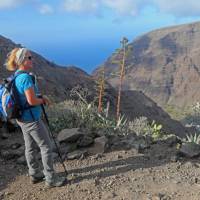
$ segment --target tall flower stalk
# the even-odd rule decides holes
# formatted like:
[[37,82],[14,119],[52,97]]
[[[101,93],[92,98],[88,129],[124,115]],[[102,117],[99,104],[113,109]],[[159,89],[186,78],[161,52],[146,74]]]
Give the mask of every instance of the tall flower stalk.
[[122,44],[123,54],[122,62],[120,70],[120,79],[118,92],[117,105],[117,109],[116,118],[118,122],[120,115],[120,109],[121,97],[121,93],[123,81],[125,74],[125,62],[126,52],[126,48],[128,41],[128,39],[124,37],[123,37],[122,41],[120,43]]
[[105,67],[103,67],[102,70],[101,74],[100,72],[99,87],[99,96],[98,100],[99,98],[98,105],[98,112],[101,113],[102,111],[102,104],[104,91],[105,85]]

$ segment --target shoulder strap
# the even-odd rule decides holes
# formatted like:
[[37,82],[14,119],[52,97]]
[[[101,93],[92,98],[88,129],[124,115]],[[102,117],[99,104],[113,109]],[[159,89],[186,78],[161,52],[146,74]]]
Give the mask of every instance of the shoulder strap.
[[35,76],[31,73],[24,71],[17,71],[19,72],[15,72],[14,75],[13,80],[15,80],[17,76],[19,76],[21,74],[28,74],[31,78],[32,79],[34,86],[35,84]]
[[28,74],[29,76],[29,73],[24,71],[18,71],[14,73],[13,78],[14,79],[21,74]]
[[21,74],[26,74],[24,73],[28,74],[28,72],[22,71],[17,71],[19,72],[15,72],[12,76],[8,77],[12,80],[8,81],[12,84],[13,84],[16,78]]
[[[33,83],[34,85],[35,83],[35,77],[29,73],[24,71],[19,71],[14,73],[14,78],[13,76],[12,82],[14,83],[14,87],[16,87],[15,84],[15,80],[17,77],[18,76],[21,74],[29,74],[27,75],[31,76]],[[35,120],[35,118],[32,112],[31,108],[35,107],[34,106],[30,106],[26,100],[26,102],[24,106],[21,106],[22,114],[25,110],[29,110],[33,120]],[[19,103],[19,97],[17,93],[16,94],[18,101]]]

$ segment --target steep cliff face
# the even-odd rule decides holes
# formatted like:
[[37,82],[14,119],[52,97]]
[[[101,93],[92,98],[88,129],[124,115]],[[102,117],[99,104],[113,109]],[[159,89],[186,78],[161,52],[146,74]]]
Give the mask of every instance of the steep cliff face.
[[[200,39],[200,23],[192,23],[192,24],[177,26],[156,30],[139,37],[129,44],[127,48],[126,61],[126,75],[124,85],[124,90],[141,90],[148,96],[161,105],[169,104],[178,106],[182,108],[198,101],[200,97]],[[97,75],[99,70],[104,66],[109,83],[115,87],[119,86],[117,78],[113,76],[119,69],[120,61],[122,57],[122,51],[118,50],[111,55],[104,64],[104,65],[94,71],[93,75]]]

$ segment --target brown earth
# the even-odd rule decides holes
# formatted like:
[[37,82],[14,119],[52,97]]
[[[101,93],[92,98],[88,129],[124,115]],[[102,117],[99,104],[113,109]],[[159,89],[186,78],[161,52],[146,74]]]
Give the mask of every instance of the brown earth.
[[[162,106],[171,105],[175,106],[181,109],[185,107],[190,106],[198,101],[200,97],[200,47],[199,49],[200,43],[199,39],[200,35],[200,22],[194,23],[160,29],[145,34],[137,38],[132,42],[129,43],[127,47],[126,62],[126,74],[124,84],[124,90],[136,90],[143,91],[145,95],[146,95]],[[118,48],[107,60],[101,67],[96,69],[93,74],[97,75],[103,67],[105,67],[106,75],[109,82],[113,87],[118,87],[118,79],[115,74],[119,71],[119,67],[122,59],[122,51]]]
[[[13,162],[13,160],[5,161],[0,156],[0,199],[9,200],[43,200],[47,199],[52,200],[77,200],[81,199],[86,200],[110,200],[108,199],[120,200],[199,200],[200,190],[199,192],[200,182],[200,169],[199,158],[193,159],[188,159],[176,156],[176,145],[173,146],[166,142],[161,141],[150,145],[149,148],[140,152],[133,148],[129,149],[124,149],[124,147],[110,151],[106,153],[70,161],[64,161],[68,171],[68,183],[64,187],[47,189],[43,182],[32,185],[27,175],[27,167]],[[23,143],[22,137],[21,133],[13,133],[8,139],[0,142],[0,146],[4,146],[16,142]],[[64,170],[58,162],[55,165],[57,171],[61,173]]]

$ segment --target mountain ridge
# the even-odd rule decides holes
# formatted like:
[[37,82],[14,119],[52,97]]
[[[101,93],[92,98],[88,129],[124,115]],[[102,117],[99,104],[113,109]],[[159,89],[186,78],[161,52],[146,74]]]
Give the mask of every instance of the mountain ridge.
[[[124,82],[124,90],[138,90],[143,91],[145,95],[146,95],[162,106],[169,105],[179,106],[182,108],[189,106],[197,101],[200,97],[200,91],[199,87],[200,81],[200,43],[198,39],[200,36],[200,22],[196,22],[194,23],[186,24],[175,26],[158,29],[144,34],[135,39],[127,45],[126,64],[126,74]],[[122,58],[122,51],[118,49],[108,58],[102,66],[93,71],[93,75],[96,77],[103,66],[105,69],[105,73],[109,83],[114,87],[118,87],[118,78],[111,75],[118,71]]]

